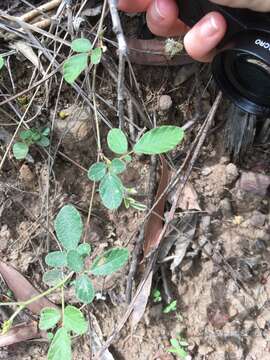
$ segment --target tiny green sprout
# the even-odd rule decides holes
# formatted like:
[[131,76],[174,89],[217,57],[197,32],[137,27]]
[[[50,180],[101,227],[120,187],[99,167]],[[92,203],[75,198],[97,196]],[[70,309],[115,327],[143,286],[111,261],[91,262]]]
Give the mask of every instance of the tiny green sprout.
[[188,355],[188,353],[186,350],[186,349],[188,345],[187,341],[183,338],[181,338],[181,336],[176,337],[178,338],[174,338],[170,339],[170,342],[172,347],[168,349],[166,351],[174,354],[178,357],[183,360],[187,359]]
[[168,314],[168,313],[175,312],[177,309],[177,300],[174,300],[163,309],[163,313]]
[[65,60],[63,67],[63,75],[66,82],[70,84],[73,84],[84,70],[88,67],[89,59],[92,65],[98,65],[101,61],[103,49],[100,47],[93,48],[92,43],[88,39],[84,38],[80,38],[72,41],[71,45],[71,49],[78,54],[73,55]]
[[154,289],[153,294],[152,292],[152,296],[154,303],[158,303],[162,301],[161,293],[159,289]]
[[50,142],[50,141],[48,137],[50,132],[50,128],[45,128],[45,129],[41,131],[34,129],[30,129],[22,131],[21,131],[19,135],[20,141],[14,143],[13,148],[13,154],[16,159],[19,160],[25,159],[28,154],[30,146],[34,144],[35,144],[41,147],[45,147],[49,146]]
[[88,171],[88,177],[91,181],[100,182],[98,191],[103,205],[110,210],[117,210],[123,202],[126,208],[133,208],[139,211],[144,211],[148,208],[144,204],[135,200],[132,196],[137,194],[136,189],[127,187],[122,182],[120,175],[126,171],[132,160],[131,154],[138,154],[155,155],[165,153],[174,149],[183,140],[184,134],[182,128],[175,126],[162,126],[153,129],[145,133],[137,142],[130,152],[128,148],[128,140],[124,132],[120,129],[111,129],[107,136],[107,143],[109,150],[117,156],[110,160],[102,156],[100,161],[91,165]]

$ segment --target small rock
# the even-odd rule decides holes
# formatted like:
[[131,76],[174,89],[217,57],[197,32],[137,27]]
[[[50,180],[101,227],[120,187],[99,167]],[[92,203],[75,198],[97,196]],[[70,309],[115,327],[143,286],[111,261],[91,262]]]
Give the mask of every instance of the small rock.
[[263,214],[258,211],[255,210],[252,215],[250,219],[249,220],[249,224],[252,226],[256,227],[260,227],[264,226],[266,219],[266,215]]
[[209,354],[214,351],[213,348],[207,345],[200,345],[198,349],[198,353],[203,356],[205,356]]
[[211,174],[213,170],[213,169],[209,167],[206,167],[202,169],[201,174],[203,176],[207,176]]
[[34,179],[34,175],[27,164],[23,164],[20,169],[19,172],[19,179],[23,182],[27,184],[31,183]]
[[243,172],[240,178],[237,182],[236,186],[241,190],[242,190],[246,192],[250,192],[256,195],[263,196],[265,196],[269,194],[270,181],[270,176],[264,175],[259,173],[251,172]]
[[258,316],[256,320],[256,322],[260,329],[264,329],[266,325],[266,321],[267,322],[265,318],[262,316]]
[[220,207],[222,214],[224,218],[231,218],[233,216],[233,212],[231,202],[228,198],[225,198],[220,201]]
[[227,185],[233,183],[238,178],[239,174],[237,167],[232,163],[231,163],[227,165],[225,169],[226,179],[226,183]]
[[237,314],[238,316],[238,312],[236,308],[232,305],[230,305],[228,309],[228,313],[229,319],[231,319],[235,317]]
[[172,100],[170,96],[168,95],[163,95],[161,96],[160,96],[159,100],[159,104],[158,106],[159,110],[163,111],[167,111],[171,108],[172,104]]
[[191,64],[193,65],[186,65],[181,67],[177,73],[174,82],[174,86],[178,86],[182,84],[186,81],[193,75],[194,75],[197,69],[197,65],[195,64]]

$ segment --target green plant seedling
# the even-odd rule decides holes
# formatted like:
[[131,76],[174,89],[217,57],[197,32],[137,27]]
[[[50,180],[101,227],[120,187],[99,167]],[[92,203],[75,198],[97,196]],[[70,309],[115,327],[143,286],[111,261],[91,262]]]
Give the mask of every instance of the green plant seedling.
[[20,160],[25,159],[29,151],[30,146],[34,144],[38,145],[42,147],[46,147],[50,145],[50,141],[48,137],[50,132],[50,128],[46,128],[42,131],[39,131],[34,129],[30,129],[26,130],[20,132],[19,136],[21,140],[13,144],[13,151],[14,157],[18,160]]
[[80,244],[83,231],[83,224],[80,214],[74,206],[70,205],[66,205],[61,209],[56,218],[54,224],[57,238],[61,246],[61,250],[51,252],[46,255],[45,262],[50,269],[45,272],[43,276],[43,282],[51,287],[43,293],[18,305],[18,309],[13,314],[8,321],[4,322],[2,329],[2,333],[6,333],[10,328],[16,316],[27,306],[38,299],[60,289],[62,294],[62,309],[53,308],[47,307],[42,309],[39,322],[39,328],[44,331],[48,332],[48,338],[50,342],[48,353],[48,360],[72,359],[71,337],[74,335],[82,335],[88,331],[88,324],[82,311],[76,307],[69,305],[65,305],[65,289],[68,287],[74,287],[75,291],[75,295],[81,304],[89,304],[94,301],[95,291],[90,276],[104,276],[109,275],[118,270],[127,263],[129,255],[128,250],[124,248],[113,248],[96,257],[90,267],[85,265],[85,259],[91,252],[91,248],[89,244],[85,243]]
[[71,49],[78,54],[70,56],[64,63],[63,68],[63,75],[66,82],[70,84],[73,84],[79,76],[87,67],[90,59],[91,64],[96,65],[100,63],[102,56],[102,48],[100,47],[93,48],[92,43],[88,39],[84,38],[79,38],[72,41],[71,45]]
[[170,342],[172,346],[171,348],[167,349],[167,352],[173,353],[174,354],[181,359],[185,360],[188,356],[188,351],[187,353],[186,348],[188,345],[187,341],[179,336],[180,337],[170,339]]
[[137,192],[132,189],[125,187],[119,175],[126,171],[128,165],[132,159],[131,155],[136,154],[140,154],[153,155],[165,153],[174,149],[183,140],[184,132],[181,127],[173,126],[160,126],[147,132],[140,138],[131,151],[128,150],[128,141],[123,131],[119,129],[111,129],[108,134],[107,139],[107,143],[110,150],[118,156],[110,160],[103,155],[101,161],[91,165],[88,171],[88,177],[91,181],[100,182],[99,187],[99,195],[104,206],[111,210],[118,209],[124,200],[126,208],[132,207],[138,210],[145,210],[146,206],[131,197]]
[[154,303],[158,303],[162,301],[162,298],[161,293],[159,289],[154,289],[153,294],[152,292],[152,296]]
[[177,309],[177,300],[174,300],[163,309],[163,313],[168,314],[168,313],[175,312]]

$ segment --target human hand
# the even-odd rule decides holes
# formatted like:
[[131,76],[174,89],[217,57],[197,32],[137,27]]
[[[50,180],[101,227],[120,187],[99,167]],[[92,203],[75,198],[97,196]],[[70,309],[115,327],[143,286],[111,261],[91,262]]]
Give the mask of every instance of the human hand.
[[[203,17],[192,29],[188,31],[188,27],[178,19],[178,9],[175,0],[139,0],[135,1],[125,0],[119,0],[119,9],[128,12],[142,12],[146,11],[146,18],[149,29],[155,34],[159,36],[175,36],[187,33],[184,39],[184,44],[186,49],[190,56],[199,61],[210,61],[213,57],[215,53],[215,48],[224,36],[226,31],[226,22],[222,15],[216,12],[212,12]],[[270,0],[211,0],[221,5],[243,8],[248,8],[259,11],[270,11]]]

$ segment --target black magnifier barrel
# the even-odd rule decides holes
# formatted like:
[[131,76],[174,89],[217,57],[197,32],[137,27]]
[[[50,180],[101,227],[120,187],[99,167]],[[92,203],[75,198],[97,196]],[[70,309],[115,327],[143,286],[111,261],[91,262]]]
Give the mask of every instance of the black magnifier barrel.
[[222,41],[218,46],[218,51],[212,63],[212,69],[213,75],[218,85],[225,94],[239,107],[245,111],[257,115],[270,116],[270,13],[262,13],[253,11],[246,9],[236,9],[218,5],[206,0],[178,0],[180,15],[180,19],[189,26],[193,26],[206,14],[213,11],[217,11],[223,15],[227,23],[227,31]]

